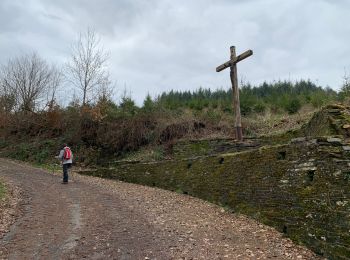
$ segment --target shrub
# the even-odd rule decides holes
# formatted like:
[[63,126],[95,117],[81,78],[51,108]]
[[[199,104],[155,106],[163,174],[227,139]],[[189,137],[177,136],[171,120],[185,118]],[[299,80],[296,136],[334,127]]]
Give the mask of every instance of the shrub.
[[294,114],[298,112],[301,107],[301,103],[298,98],[294,98],[292,99],[286,103],[285,108],[286,111],[290,114]]
[[261,102],[257,103],[255,106],[254,104],[253,110],[254,112],[259,113],[264,113],[266,109],[266,105],[264,103]]

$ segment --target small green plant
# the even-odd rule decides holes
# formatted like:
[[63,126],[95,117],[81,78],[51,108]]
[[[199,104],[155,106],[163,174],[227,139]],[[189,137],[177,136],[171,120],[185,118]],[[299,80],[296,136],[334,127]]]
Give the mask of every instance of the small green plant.
[[42,148],[39,152],[33,155],[34,157],[34,161],[39,164],[42,164],[47,161],[50,157],[50,153],[48,149],[46,148]]
[[3,183],[0,182],[0,201],[5,197],[6,193],[6,189]]
[[260,102],[256,104],[253,108],[254,112],[259,113],[264,113],[266,109],[266,105],[264,103]]
[[218,124],[222,118],[222,113],[221,113],[218,111],[213,109],[209,109],[205,114],[204,119],[206,119],[213,124]]
[[286,111],[290,114],[294,114],[298,112],[301,107],[301,103],[298,98],[294,98],[287,102],[287,104],[285,106]]
[[176,189],[175,192],[179,194],[184,194],[184,192],[180,187]]
[[5,140],[0,140],[0,149],[5,148],[9,145],[7,141]]
[[29,158],[30,154],[30,151],[29,144],[24,143],[20,143],[15,150],[11,150],[8,155],[12,158],[17,160],[21,160],[24,161]]
[[235,210],[227,205],[222,205],[221,207],[223,208],[225,212],[231,213],[235,213]]
[[153,159],[157,161],[164,159],[164,149],[160,147],[158,148],[157,148],[153,151],[152,156]]

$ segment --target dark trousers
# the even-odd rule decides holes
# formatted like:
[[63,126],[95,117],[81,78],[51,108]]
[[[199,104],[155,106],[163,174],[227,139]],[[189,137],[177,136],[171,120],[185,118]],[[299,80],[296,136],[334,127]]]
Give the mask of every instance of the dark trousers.
[[71,167],[71,163],[66,163],[68,164],[63,164],[63,182],[68,182],[68,171]]

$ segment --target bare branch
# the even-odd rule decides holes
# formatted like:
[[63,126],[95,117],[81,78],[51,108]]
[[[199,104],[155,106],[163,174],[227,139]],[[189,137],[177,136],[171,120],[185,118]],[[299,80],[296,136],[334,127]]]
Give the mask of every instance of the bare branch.
[[[6,65],[2,66],[1,71],[1,96],[8,100],[7,109],[14,110],[35,111],[43,100],[49,91],[52,91],[54,86],[56,90],[60,83],[60,81],[56,74],[58,73],[56,67],[51,67],[35,53],[22,56],[14,59],[10,59]],[[11,103],[11,109],[9,106]]]
[[100,39],[93,30],[89,29],[85,34],[80,34],[79,38],[75,45],[72,46],[72,51],[71,60],[66,64],[68,78],[75,86],[81,90],[83,94],[82,101],[84,106],[88,100],[88,95],[92,93],[94,89],[106,84],[109,80],[109,74],[106,69],[106,65],[110,55],[100,46]]

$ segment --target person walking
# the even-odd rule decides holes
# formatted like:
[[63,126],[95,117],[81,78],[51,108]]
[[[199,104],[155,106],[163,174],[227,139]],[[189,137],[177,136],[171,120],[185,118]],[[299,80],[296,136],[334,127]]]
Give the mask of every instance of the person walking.
[[64,144],[62,149],[57,157],[61,162],[62,163],[63,173],[63,179],[62,184],[68,184],[68,170],[71,168],[73,160],[73,154],[71,150],[67,145],[68,144]]

